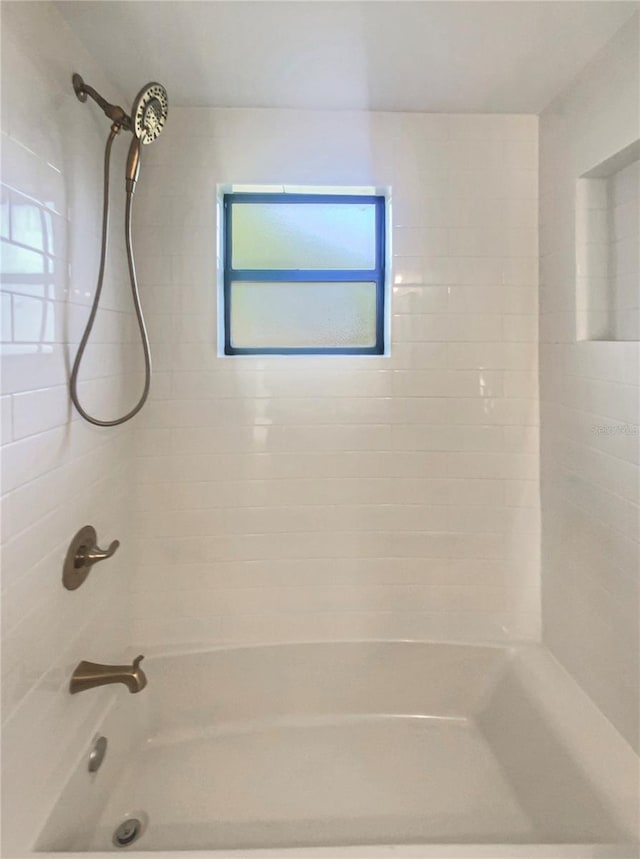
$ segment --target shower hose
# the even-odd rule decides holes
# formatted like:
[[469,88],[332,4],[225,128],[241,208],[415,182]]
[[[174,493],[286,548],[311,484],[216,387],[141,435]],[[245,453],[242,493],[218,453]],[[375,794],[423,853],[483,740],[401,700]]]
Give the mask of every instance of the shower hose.
[[137,404],[122,417],[112,420],[100,420],[87,413],[79,401],[77,388],[79,370],[98,310],[103,284],[106,260],[109,226],[109,192],[111,147],[120,127],[114,123],[105,147],[101,251],[97,284],[93,302],[86,326],[74,362],[70,379],[70,394],[73,404],[84,419],[97,426],[108,427],[123,424],[135,416],[142,408],[148,397],[151,379],[151,360],[148,336],[141,307],[132,245],[131,226],[131,216],[133,191],[128,189],[126,196],[125,219],[125,234],[128,269],[134,307],[140,333],[145,362],[145,380],[143,392]]

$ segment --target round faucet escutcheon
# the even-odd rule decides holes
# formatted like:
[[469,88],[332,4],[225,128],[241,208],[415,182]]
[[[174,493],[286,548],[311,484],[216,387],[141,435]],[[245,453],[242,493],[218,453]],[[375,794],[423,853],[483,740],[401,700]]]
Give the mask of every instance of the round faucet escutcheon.
[[96,530],[93,526],[89,525],[80,529],[73,538],[68,548],[63,567],[62,579],[64,587],[68,590],[75,590],[83,584],[95,564],[113,556],[121,544],[115,539],[106,550],[100,549],[97,544],[97,535]]

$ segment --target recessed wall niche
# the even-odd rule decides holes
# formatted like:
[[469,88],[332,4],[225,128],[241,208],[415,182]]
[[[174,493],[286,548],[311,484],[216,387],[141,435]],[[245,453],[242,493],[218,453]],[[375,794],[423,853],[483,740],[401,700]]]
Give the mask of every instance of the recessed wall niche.
[[639,231],[640,145],[639,139],[578,178],[576,192],[576,315],[578,340],[602,340],[617,341],[640,340],[640,235]]

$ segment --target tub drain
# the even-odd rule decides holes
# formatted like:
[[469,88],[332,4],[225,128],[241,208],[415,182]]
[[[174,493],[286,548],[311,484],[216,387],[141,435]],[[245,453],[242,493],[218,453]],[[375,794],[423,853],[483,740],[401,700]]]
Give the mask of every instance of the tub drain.
[[142,833],[142,822],[136,818],[128,818],[119,825],[115,831],[112,839],[115,846],[120,847],[126,847],[133,843]]

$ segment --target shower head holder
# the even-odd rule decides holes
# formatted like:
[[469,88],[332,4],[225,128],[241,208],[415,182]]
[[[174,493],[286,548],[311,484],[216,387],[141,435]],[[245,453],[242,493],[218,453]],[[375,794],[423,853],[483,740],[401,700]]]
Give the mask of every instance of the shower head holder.
[[82,102],[86,102],[89,95],[101,108],[107,117],[119,127],[128,130],[132,130],[132,124],[131,119],[120,106],[110,104],[92,87],[84,82],[83,78],[75,72],[72,77],[72,84],[77,97]]

